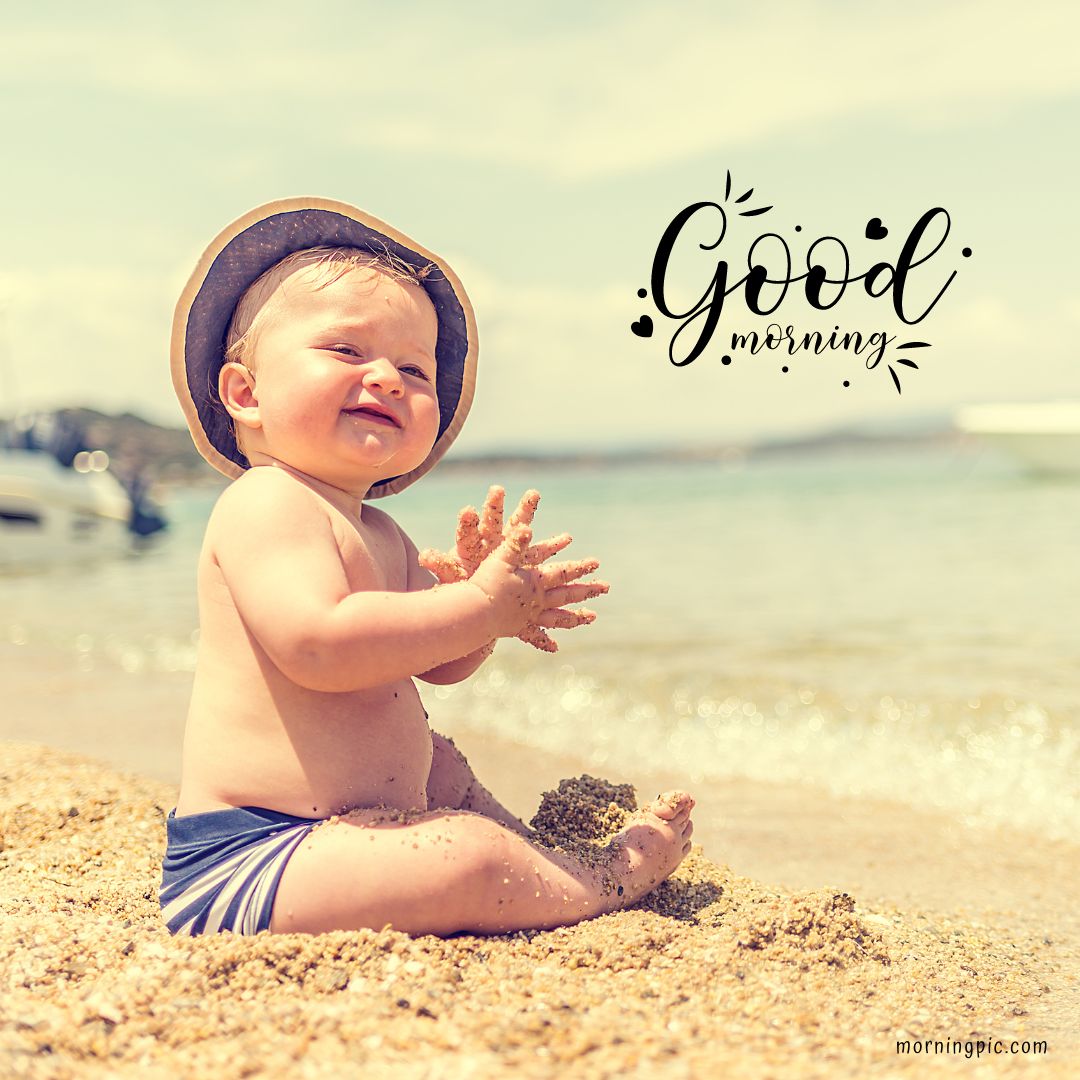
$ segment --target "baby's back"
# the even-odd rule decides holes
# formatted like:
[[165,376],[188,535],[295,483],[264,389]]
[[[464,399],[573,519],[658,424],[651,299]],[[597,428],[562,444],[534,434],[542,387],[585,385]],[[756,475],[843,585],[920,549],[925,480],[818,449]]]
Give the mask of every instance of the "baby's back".
[[[306,688],[283,672],[262,640],[266,627],[243,610],[245,599],[231,584],[226,567],[265,562],[267,591],[284,590],[289,568],[273,563],[274,524],[286,529],[330,530],[340,566],[327,569],[341,576],[341,591],[406,591],[408,574],[404,539],[389,515],[365,505],[357,521],[292,474],[262,466],[247,473],[223,493],[209,521],[198,567],[200,642],[192,698],[185,732],[182,782],[176,816],[235,806],[257,806],[303,817],[324,817],[358,806],[426,807],[426,788],[432,749],[425,713],[411,678],[346,693]],[[293,572],[286,583],[291,592],[299,585]]]

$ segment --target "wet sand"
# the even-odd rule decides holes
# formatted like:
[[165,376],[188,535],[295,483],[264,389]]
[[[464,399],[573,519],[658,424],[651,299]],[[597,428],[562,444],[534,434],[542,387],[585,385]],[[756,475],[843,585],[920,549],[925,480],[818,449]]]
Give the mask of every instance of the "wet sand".
[[[165,818],[177,791],[168,780],[124,773],[94,760],[32,744],[0,743],[0,987],[0,1075],[173,1077],[178,1075],[376,1077],[601,1076],[867,1076],[958,1069],[970,1075],[1076,1075],[1078,1067],[1077,848],[1022,834],[966,830],[944,819],[884,804],[825,799],[811,791],[742,783],[698,792],[696,848],[670,881],[632,909],[556,931],[414,940],[392,931],[173,940],[161,923],[156,900]],[[452,732],[490,788],[527,819],[537,810],[537,791],[581,772],[580,765]],[[579,837],[614,819],[605,788],[585,781],[546,798],[541,821],[574,819]],[[1047,1040],[1046,1055],[973,1055],[978,1040]],[[897,1040],[956,1042],[955,1053],[897,1055]],[[644,801],[675,777],[629,776]]]

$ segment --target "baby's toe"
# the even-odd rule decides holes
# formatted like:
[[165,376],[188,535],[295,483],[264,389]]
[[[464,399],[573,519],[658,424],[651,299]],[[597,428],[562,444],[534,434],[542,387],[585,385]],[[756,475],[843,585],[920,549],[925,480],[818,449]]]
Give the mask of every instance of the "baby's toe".
[[669,791],[662,794],[655,800],[644,808],[664,820],[670,821],[678,817],[687,815],[695,804],[693,799],[689,794],[679,791]]

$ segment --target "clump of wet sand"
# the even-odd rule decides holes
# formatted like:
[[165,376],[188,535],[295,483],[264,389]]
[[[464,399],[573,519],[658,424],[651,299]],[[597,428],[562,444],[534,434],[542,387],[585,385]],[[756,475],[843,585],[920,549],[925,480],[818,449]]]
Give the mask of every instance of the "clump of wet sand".
[[[410,938],[393,930],[248,937],[172,938],[161,922],[157,901],[165,816],[177,793],[167,785],[120,773],[84,758],[24,744],[3,744],[0,756],[0,1073],[6,1076],[171,1077],[178,1075],[279,1076],[622,1076],[640,1067],[663,1075],[826,1076],[927,1071],[925,1058],[897,1056],[897,1039],[1037,1038],[1024,1019],[1042,992],[1037,942],[977,924],[909,912],[864,910],[853,897],[830,889],[793,893],[744,878],[694,850],[670,879],[630,909],[552,931],[524,931],[498,937]],[[549,845],[599,850],[636,806],[632,789],[585,776],[545,794],[533,825]],[[1048,1060],[1011,1058],[1010,1067],[1046,1070]],[[1069,1076],[1069,1061],[1049,1066]]]
[[637,805],[634,789],[630,784],[615,784],[587,775],[560,781],[556,790],[543,793],[539,807],[530,824],[544,843],[577,851],[604,844],[610,836],[623,826]]

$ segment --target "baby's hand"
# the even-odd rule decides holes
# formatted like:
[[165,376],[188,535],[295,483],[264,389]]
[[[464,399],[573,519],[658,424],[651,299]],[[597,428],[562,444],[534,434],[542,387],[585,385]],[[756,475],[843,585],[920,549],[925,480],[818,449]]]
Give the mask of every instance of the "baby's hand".
[[600,563],[593,559],[560,562],[538,567],[546,590],[547,609],[517,635],[519,639],[541,650],[554,653],[558,651],[558,645],[543,628],[567,629],[592,623],[596,618],[596,613],[586,609],[568,609],[564,605],[576,603],[607,593],[610,587],[606,582],[592,581],[571,585],[570,583],[598,569]]
[[[490,488],[481,514],[472,507],[465,507],[459,515],[455,551],[451,553],[427,549],[419,554],[419,562],[445,584],[469,580],[484,560],[500,545],[511,530],[520,525],[530,526],[540,499],[540,493],[532,489],[525,493],[504,529],[503,521],[505,490],[496,484]],[[516,635],[521,640],[543,651],[557,652],[557,644],[542,627],[568,628],[593,622],[596,613],[585,611],[561,611],[562,604],[578,602],[608,591],[606,583],[594,582],[579,586],[557,605],[549,605],[539,622],[531,622]],[[599,564],[596,560],[569,561],[542,567],[544,562],[567,547],[573,538],[565,533],[528,547],[522,555],[521,566],[542,568],[545,582],[551,585],[563,585],[596,570]]]
[[531,538],[531,529],[522,525],[508,530],[505,538],[481,563],[469,577],[469,582],[479,588],[491,603],[494,614],[494,629],[498,637],[514,637],[529,624],[542,616],[547,606],[547,593],[541,573],[538,569],[524,565],[524,555]]
[[590,623],[596,618],[595,613],[585,610],[566,610],[564,605],[581,601],[609,591],[605,582],[570,583],[599,566],[595,559],[567,562],[544,567],[533,567],[526,564],[532,532],[526,525],[516,525],[508,529],[505,538],[481,564],[469,580],[481,589],[496,610],[497,636],[516,636],[545,651],[557,651],[557,645],[541,628],[570,628]]
[[[434,549],[426,549],[419,554],[419,563],[434,574],[441,583],[446,584],[469,579],[481,563],[503,540],[507,532],[517,525],[531,525],[540,497],[539,492],[531,489],[525,493],[505,527],[503,523],[505,490],[496,484],[490,488],[482,510],[479,515],[474,507],[466,506],[459,514],[454,552],[441,552]],[[535,566],[562,550],[572,541],[568,533],[533,545],[526,554],[525,564]]]

